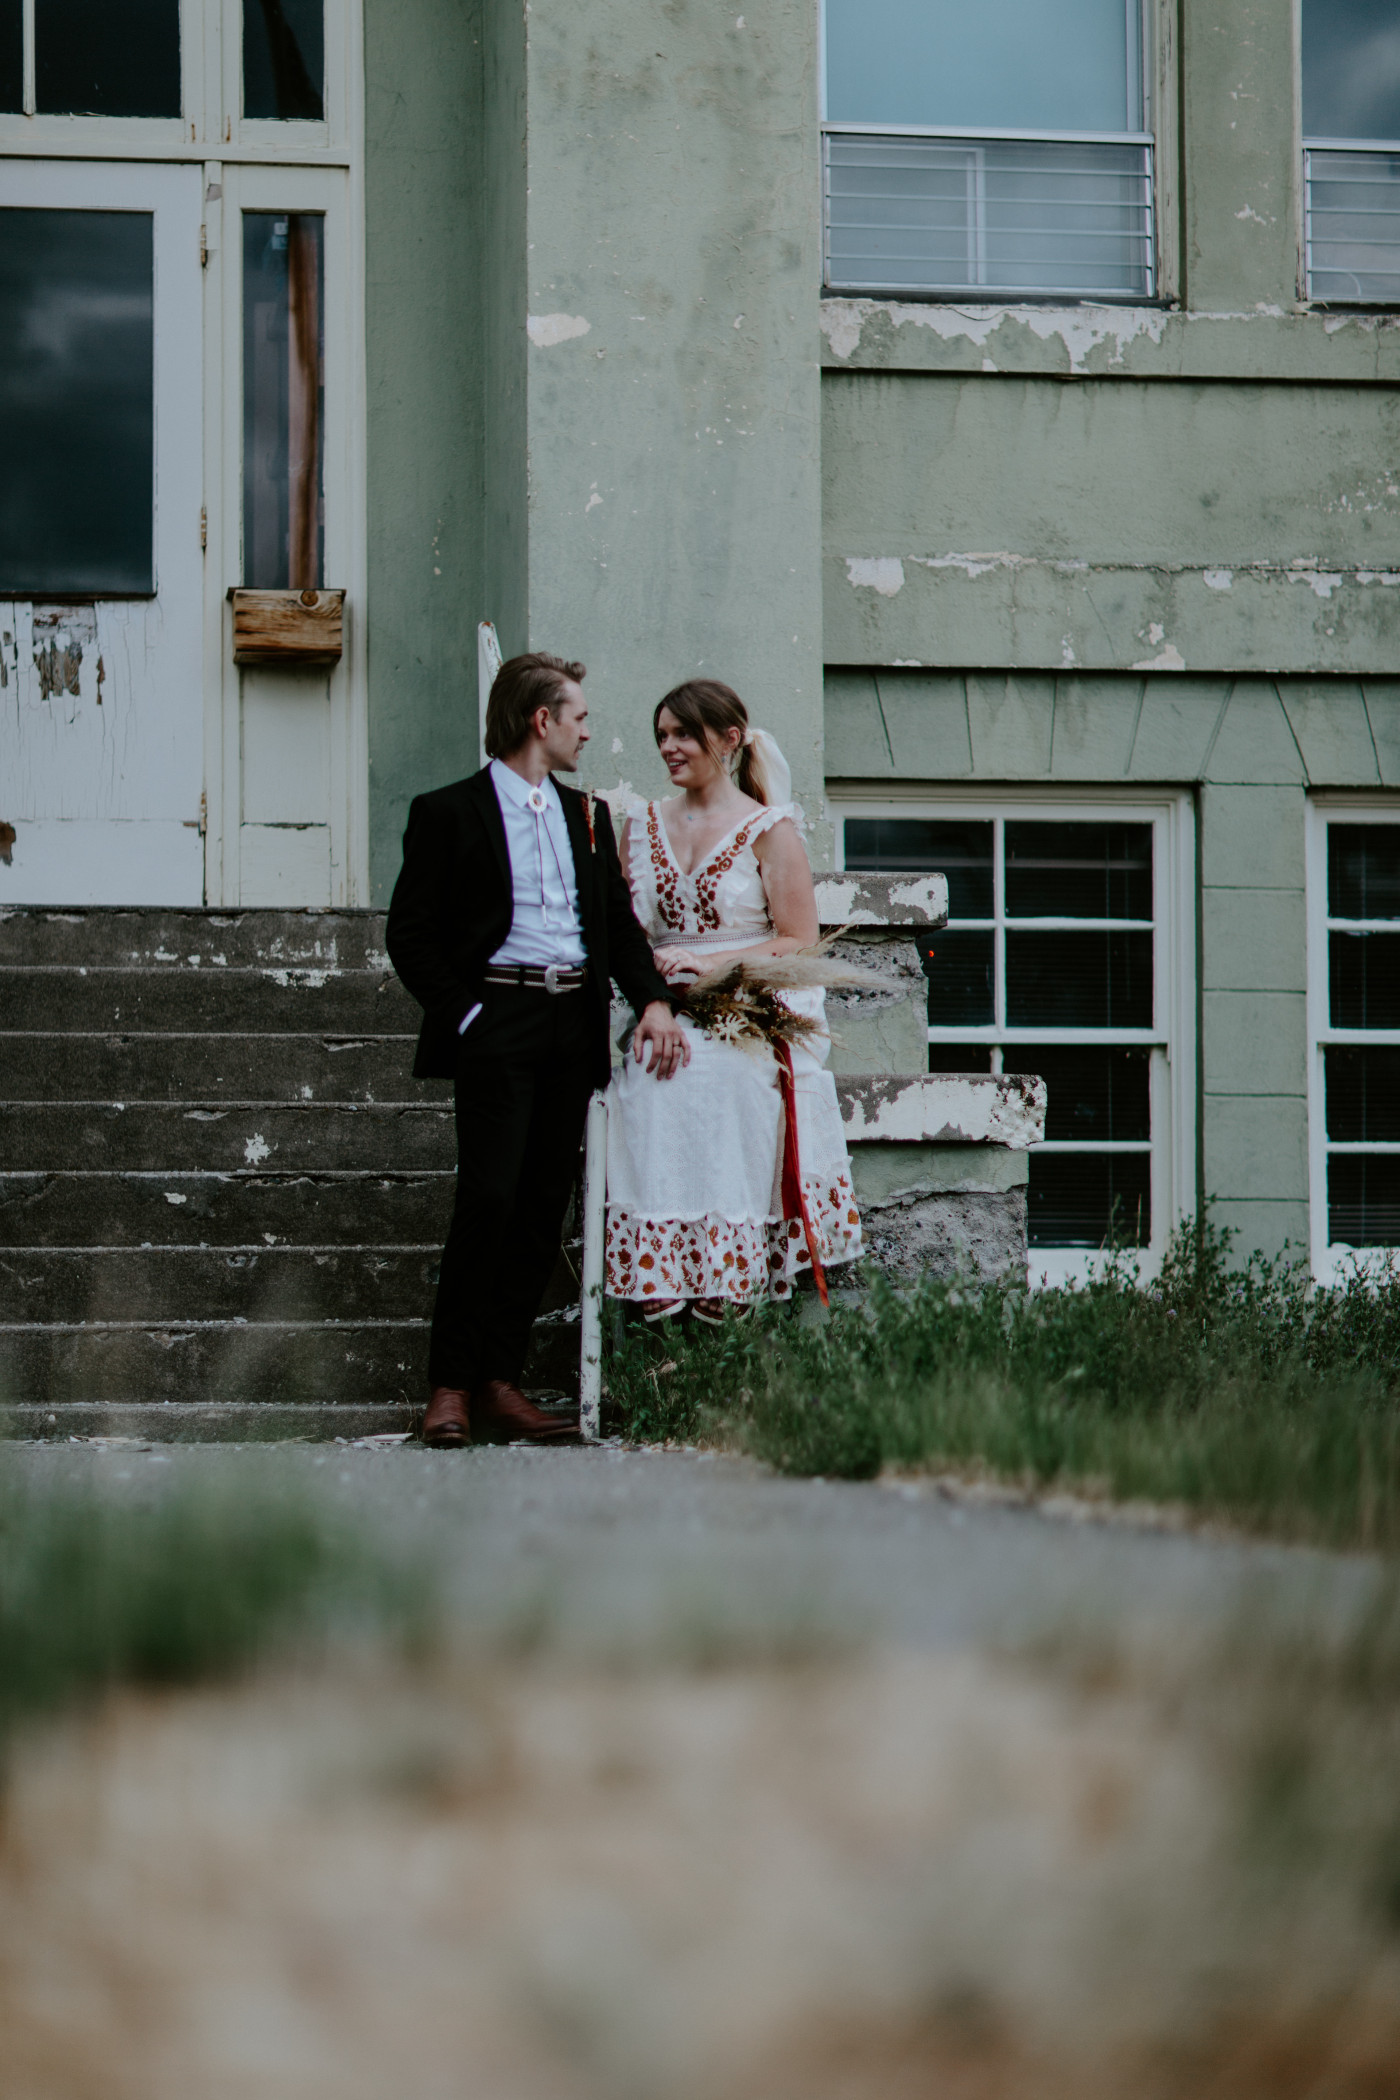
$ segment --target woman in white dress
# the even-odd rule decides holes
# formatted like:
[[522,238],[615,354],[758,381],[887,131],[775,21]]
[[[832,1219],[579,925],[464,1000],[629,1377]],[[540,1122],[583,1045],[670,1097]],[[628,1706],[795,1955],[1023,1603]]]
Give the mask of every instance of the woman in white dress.
[[[608,1131],[607,1293],[637,1303],[652,1319],[673,1316],[689,1305],[697,1318],[713,1321],[760,1298],[786,1299],[803,1271],[816,1274],[861,1255],[861,1229],[833,1079],[824,1066],[829,1047],[820,985],[782,990],[784,1005],[817,1025],[791,1044],[735,1034],[721,1022],[711,1034],[682,1014],[690,1062],[663,1082],[628,1057],[611,1082]],[[731,961],[760,966],[814,945],[819,934],[814,888],[783,756],[768,733],[750,728],[744,704],[730,688],[715,681],[691,681],[668,693],[653,716],[657,745],[679,795],[630,808],[620,844],[634,906],[667,980],[681,987]]]

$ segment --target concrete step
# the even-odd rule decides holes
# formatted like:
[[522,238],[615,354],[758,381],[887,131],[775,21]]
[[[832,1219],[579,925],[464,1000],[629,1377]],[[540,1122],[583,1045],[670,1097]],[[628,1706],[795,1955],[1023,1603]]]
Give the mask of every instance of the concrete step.
[[180,1101],[193,1105],[223,1101],[403,1101],[417,1096],[427,1102],[451,1101],[450,1088],[439,1082],[415,1082],[410,1078],[417,1028],[412,1035],[374,1037],[192,1032],[159,1036],[116,1033],[0,1033],[0,1100],[18,1102],[83,1100],[99,1102]]
[[439,1246],[252,1247],[32,1248],[0,1251],[0,1326],[45,1324],[75,1325],[92,1322],[157,1323],[180,1319],[246,1321],[396,1320],[425,1313],[431,1305],[440,1252]]
[[19,1403],[0,1416],[0,1436],[57,1442],[96,1439],[109,1443],[250,1443],[294,1441],[347,1442],[363,1437],[412,1434],[422,1411],[403,1402],[317,1406],[275,1403],[168,1401]]
[[387,970],[343,972],[328,968],[229,969],[218,971],[98,966],[81,969],[23,965],[0,967],[0,1012],[6,1031],[71,1032],[272,1034],[416,1035],[422,1011]]
[[452,1173],[279,1175],[254,1173],[25,1173],[0,1176],[0,1247],[231,1246],[288,1243],[304,1245],[441,1245],[450,1219],[454,1188]]
[[[0,1328],[0,1409],[44,1410],[61,1405],[100,1407],[105,1411],[166,1402],[253,1406],[273,1404],[311,1409],[357,1406],[421,1408],[426,1396],[428,1330],[426,1321],[398,1320],[379,1323],[170,1323],[162,1326],[80,1325]],[[577,1393],[579,1324],[557,1315],[537,1320],[525,1374],[526,1386]]]
[[377,911],[259,911],[237,912],[116,907],[61,911],[27,907],[0,913],[0,964],[59,966],[139,965],[174,969],[277,966],[388,970],[384,941],[385,914]]
[[277,1171],[453,1170],[456,1159],[452,1104],[440,1095],[435,1103],[274,1105],[242,1103],[188,1108],[179,1104],[27,1103],[0,1102],[0,1157],[7,1171],[150,1170],[154,1163],[167,1170],[231,1172],[262,1163]]

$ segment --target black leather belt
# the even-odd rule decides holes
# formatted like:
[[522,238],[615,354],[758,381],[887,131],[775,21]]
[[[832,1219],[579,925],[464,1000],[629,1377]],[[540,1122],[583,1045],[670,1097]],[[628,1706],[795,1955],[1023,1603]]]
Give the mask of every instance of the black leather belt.
[[587,978],[584,967],[552,964],[546,966],[510,965],[491,965],[484,971],[482,980],[485,984],[542,989],[554,995],[582,988]]

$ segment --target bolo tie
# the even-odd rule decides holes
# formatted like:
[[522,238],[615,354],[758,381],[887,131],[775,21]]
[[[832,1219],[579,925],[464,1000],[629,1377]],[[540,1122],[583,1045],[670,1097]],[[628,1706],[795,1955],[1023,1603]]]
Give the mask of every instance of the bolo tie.
[[[539,786],[533,786],[527,795],[526,805],[535,816],[537,849],[539,864],[539,899],[542,924],[546,927],[552,927],[556,922],[545,899],[545,873],[543,853],[543,838],[548,837],[561,885],[567,902],[568,882],[552,834],[545,820],[548,808],[546,797]],[[567,915],[559,914],[556,923],[566,929],[570,923]]]

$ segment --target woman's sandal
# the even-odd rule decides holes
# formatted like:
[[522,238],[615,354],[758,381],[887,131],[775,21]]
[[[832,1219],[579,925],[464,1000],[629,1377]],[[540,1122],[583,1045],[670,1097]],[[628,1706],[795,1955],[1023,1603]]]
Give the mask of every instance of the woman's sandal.
[[752,1301],[742,1304],[723,1298],[703,1298],[692,1301],[690,1307],[692,1319],[705,1326],[721,1327],[729,1314],[738,1319],[747,1318],[753,1311]]

